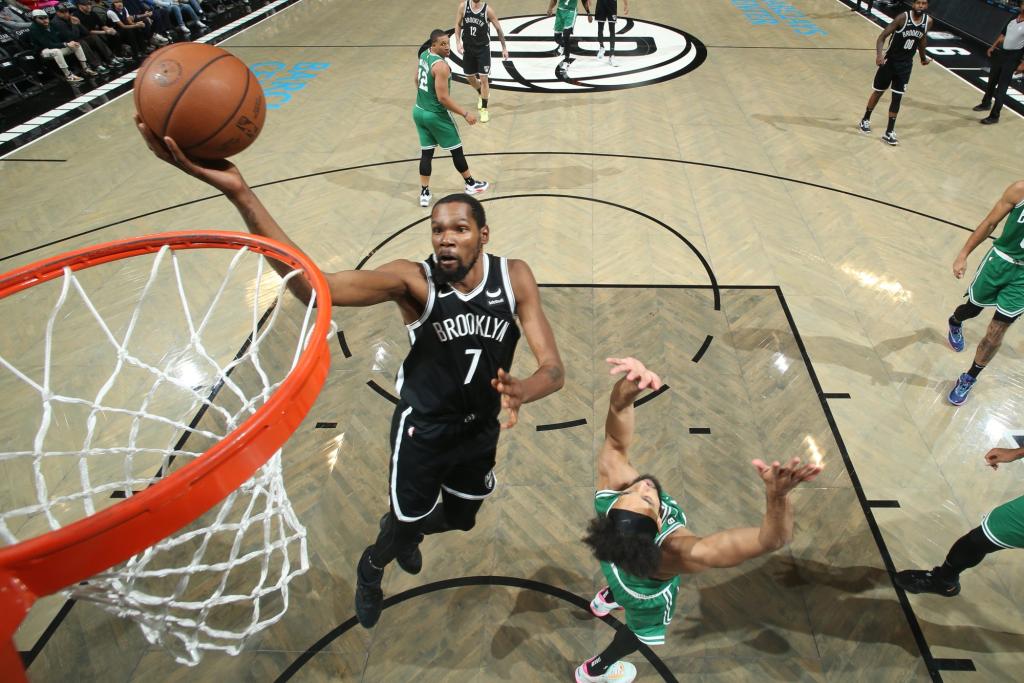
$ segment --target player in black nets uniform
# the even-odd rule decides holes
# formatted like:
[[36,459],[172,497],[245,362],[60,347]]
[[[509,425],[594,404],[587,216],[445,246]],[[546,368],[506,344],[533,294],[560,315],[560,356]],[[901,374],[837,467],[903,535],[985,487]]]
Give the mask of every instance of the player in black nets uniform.
[[[608,24],[609,34],[608,64],[615,67],[614,57],[616,37],[616,25],[618,13],[617,0],[597,0],[595,16],[598,26],[598,35],[599,47],[596,59],[601,60],[605,55],[604,40],[603,40],[605,25]],[[629,12],[628,0],[623,0],[623,16],[627,16]]]
[[[871,132],[870,117],[883,92],[891,87],[892,91],[887,128],[881,139],[889,145],[899,145],[894,128],[902,97],[909,82],[915,51],[919,53],[922,66],[931,63],[925,52],[927,36],[932,20],[925,12],[928,6],[927,0],[913,0],[912,10],[896,17],[880,35],[876,42],[876,63],[879,67],[873,80],[873,91],[869,97],[866,110],[858,128],[865,133]],[[883,56],[883,45],[886,38],[891,36],[888,49]]]
[[488,78],[491,63],[489,23],[493,24],[502,46],[502,56],[505,61],[509,58],[506,42],[496,12],[487,1],[463,0],[458,6],[454,33],[457,49],[462,56],[464,72],[470,85],[478,92],[478,107],[481,122],[485,123],[489,121],[488,105],[489,91],[489,82]]
[[[433,255],[421,262],[398,259],[372,270],[325,273],[334,306],[367,306],[390,301],[397,303],[413,346],[398,372],[397,385],[400,399],[391,422],[389,484],[390,510],[381,520],[378,539],[362,553],[357,569],[356,614],[363,627],[373,627],[381,614],[383,598],[381,583],[385,566],[397,557],[401,568],[418,574],[423,563],[418,546],[424,535],[472,528],[481,503],[494,489],[493,465],[500,429],[515,426],[520,406],[559,390],[564,383],[564,368],[531,270],[525,262],[483,253],[490,234],[482,204],[462,193],[447,196],[435,203],[431,217]],[[137,119],[137,125],[154,154],[222,192],[236,207],[250,231],[298,248],[264,207],[233,164],[227,161],[195,162],[187,158],[170,138],[159,139]],[[522,380],[508,374],[520,333],[517,318],[539,366],[532,375]],[[308,301],[310,283],[299,275],[288,282],[293,294]],[[270,262],[283,276],[291,269],[277,261]],[[508,411],[504,425],[498,419],[501,409]]]

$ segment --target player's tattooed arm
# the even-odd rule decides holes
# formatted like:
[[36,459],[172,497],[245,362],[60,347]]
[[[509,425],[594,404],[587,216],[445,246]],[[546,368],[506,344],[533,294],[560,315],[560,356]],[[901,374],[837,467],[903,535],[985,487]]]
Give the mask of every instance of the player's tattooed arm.
[[496,13],[493,8],[493,7],[489,6],[487,11],[489,20],[494,26],[501,44],[502,48],[503,59],[507,60],[509,56],[505,37]]

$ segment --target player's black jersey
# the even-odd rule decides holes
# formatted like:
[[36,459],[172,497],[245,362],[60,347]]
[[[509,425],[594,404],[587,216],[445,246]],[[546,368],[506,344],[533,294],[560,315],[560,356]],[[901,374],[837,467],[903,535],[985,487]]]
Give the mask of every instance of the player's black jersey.
[[908,10],[903,17],[895,19],[894,21],[903,21],[903,27],[892,34],[886,55],[887,60],[898,61],[910,61],[917,50],[920,41],[926,34],[928,23],[928,15],[923,12],[921,22],[914,24],[912,14]]
[[475,417],[496,417],[500,411],[500,396],[490,384],[500,368],[509,371],[520,334],[515,315],[516,305],[506,258],[485,254],[483,280],[473,291],[464,294],[447,285],[437,289],[430,274],[436,264],[433,256],[421,263],[428,280],[428,294],[422,317],[407,327],[412,348],[399,370],[396,386],[402,400],[420,414],[445,419]]
[[487,15],[487,3],[484,2],[479,12],[474,12],[471,7],[472,1],[466,0],[465,9],[462,25],[462,40],[464,50],[488,46],[490,41]]

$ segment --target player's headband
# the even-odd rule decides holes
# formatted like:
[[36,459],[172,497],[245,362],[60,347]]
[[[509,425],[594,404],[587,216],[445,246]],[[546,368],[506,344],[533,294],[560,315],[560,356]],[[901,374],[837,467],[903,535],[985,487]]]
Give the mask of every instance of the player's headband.
[[608,517],[612,522],[614,527],[619,533],[631,535],[645,536],[652,538],[657,535],[658,530],[656,522],[651,517],[631,511],[620,509],[613,509],[608,512]]

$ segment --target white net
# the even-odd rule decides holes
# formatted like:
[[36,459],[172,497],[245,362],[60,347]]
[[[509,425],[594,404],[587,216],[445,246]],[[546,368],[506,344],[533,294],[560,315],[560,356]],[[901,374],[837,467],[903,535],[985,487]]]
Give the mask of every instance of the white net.
[[[136,494],[200,456],[261,407],[293,369],[314,327],[314,301],[304,306],[285,291],[296,270],[280,279],[258,254],[246,250],[205,249],[179,252],[165,247],[157,253],[74,272],[0,302],[0,315],[19,322],[0,334],[0,390],[10,401],[0,409],[0,474],[8,483],[0,498],[0,543],[12,544],[61,527]],[[123,563],[66,590],[67,597],[91,601],[111,613],[137,621],[150,642],[168,647],[180,663],[197,664],[204,649],[239,653],[245,640],[280,619],[289,606],[288,582],[308,569],[306,534],[285,492],[280,450],[241,487],[192,524]]]

